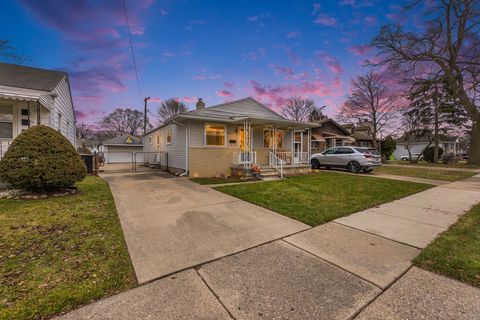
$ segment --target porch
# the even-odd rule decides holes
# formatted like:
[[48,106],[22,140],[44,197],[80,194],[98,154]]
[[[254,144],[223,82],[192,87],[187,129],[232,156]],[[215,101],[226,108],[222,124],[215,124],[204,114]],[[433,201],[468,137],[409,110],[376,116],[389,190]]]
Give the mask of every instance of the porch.
[[51,125],[50,110],[47,106],[48,102],[43,102],[32,97],[19,95],[9,96],[0,93],[0,161],[15,138],[24,130],[33,125],[42,124]]
[[[198,142],[189,146],[188,159],[189,176],[194,177],[207,177],[237,175],[250,175],[254,164],[265,170],[273,169],[281,176],[291,174],[296,174],[301,171],[309,170],[311,130],[314,124],[292,121],[284,119],[277,120],[244,119],[228,123],[203,123],[204,134],[203,141],[199,146]],[[198,131],[192,129],[191,141],[195,141],[198,134],[192,135]]]

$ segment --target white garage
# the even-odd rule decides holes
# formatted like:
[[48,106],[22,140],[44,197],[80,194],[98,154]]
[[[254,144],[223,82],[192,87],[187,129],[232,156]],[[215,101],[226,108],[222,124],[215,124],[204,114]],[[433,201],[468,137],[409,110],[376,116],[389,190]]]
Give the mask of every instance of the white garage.
[[139,137],[126,134],[104,141],[103,146],[104,153],[105,163],[130,163],[135,160],[138,164],[139,162],[143,162],[143,146],[142,139]]

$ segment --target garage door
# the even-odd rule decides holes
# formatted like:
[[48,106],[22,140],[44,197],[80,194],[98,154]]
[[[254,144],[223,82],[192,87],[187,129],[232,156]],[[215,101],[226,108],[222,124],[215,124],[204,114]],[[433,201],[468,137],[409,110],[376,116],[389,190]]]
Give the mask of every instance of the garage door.
[[125,163],[132,162],[132,154],[131,152],[111,151],[107,151],[109,152],[105,152],[105,162],[108,163]]

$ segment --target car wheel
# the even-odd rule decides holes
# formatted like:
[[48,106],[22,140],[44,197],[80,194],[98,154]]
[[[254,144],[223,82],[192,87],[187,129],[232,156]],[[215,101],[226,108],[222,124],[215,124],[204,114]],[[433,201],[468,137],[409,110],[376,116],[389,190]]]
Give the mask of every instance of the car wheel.
[[349,172],[354,173],[359,173],[362,169],[359,163],[355,161],[352,161],[348,163],[347,168]]
[[315,169],[319,169],[320,167],[320,162],[316,159],[312,159],[311,162],[312,168]]
[[373,171],[374,170],[370,168],[367,168],[363,169],[364,174],[365,173],[369,173]]

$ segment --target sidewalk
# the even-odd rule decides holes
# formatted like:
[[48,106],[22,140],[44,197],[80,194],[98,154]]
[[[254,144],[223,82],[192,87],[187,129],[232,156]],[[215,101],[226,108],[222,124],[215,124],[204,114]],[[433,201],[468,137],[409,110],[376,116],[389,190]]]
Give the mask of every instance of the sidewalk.
[[403,164],[388,163],[390,164],[382,164],[382,166],[391,167],[416,168],[434,170],[455,171],[469,171],[473,172],[480,173],[480,169],[465,167],[467,168],[447,167],[438,166],[416,165],[411,165],[407,164],[401,165]]
[[233,319],[393,319],[476,319],[480,313],[480,289],[412,266],[410,261],[439,234],[445,230],[473,205],[480,202],[480,174],[469,179],[447,184],[342,218],[317,227],[188,269],[112,297],[102,300],[70,313],[59,319]]

